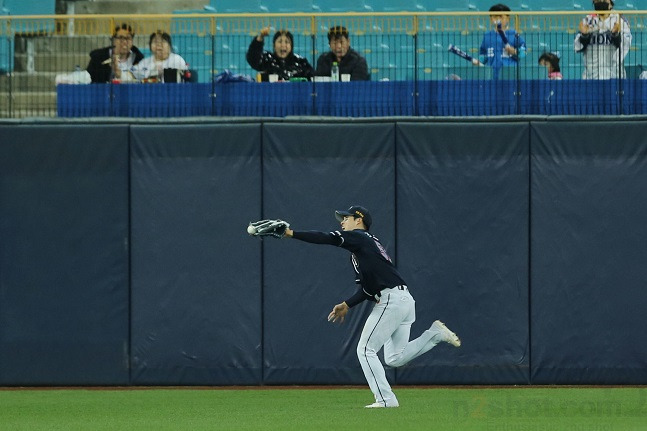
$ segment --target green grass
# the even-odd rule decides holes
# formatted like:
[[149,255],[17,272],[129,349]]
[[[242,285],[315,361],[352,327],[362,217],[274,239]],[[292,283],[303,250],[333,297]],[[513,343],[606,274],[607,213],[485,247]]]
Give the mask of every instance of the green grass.
[[130,389],[123,390],[101,389],[52,389],[0,390],[0,430],[291,430],[334,430],[338,429],[361,430],[487,430],[498,431],[555,430],[584,431],[647,430],[647,388],[570,388],[566,387],[546,388],[404,388],[394,388],[402,406],[396,409],[363,409],[372,399],[369,389],[351,388],[323,389],[298,388],[292,389],[253,388],[247,389]]

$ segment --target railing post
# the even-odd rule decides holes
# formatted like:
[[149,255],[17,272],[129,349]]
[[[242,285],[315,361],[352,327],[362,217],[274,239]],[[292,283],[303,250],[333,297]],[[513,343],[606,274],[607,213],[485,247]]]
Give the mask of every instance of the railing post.
[[419,81],[418,46],[418,36],[419,22],[418,17],[416,14],[413,19],[413,23],[414,61],[414,91],[413,95],[414,111],[414,116],[419,116],[419,85],[418,87]]

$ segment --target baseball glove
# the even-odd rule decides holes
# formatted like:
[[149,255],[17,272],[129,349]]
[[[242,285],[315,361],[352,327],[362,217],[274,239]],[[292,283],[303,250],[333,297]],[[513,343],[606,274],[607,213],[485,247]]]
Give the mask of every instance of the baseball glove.
[[291,225],[283,220],[261,220],[256,222],[250,223],[248,229],[248,233],[251,235],[260,237],[267,236],[272,236],[278,238],[284,238],[286,229]]

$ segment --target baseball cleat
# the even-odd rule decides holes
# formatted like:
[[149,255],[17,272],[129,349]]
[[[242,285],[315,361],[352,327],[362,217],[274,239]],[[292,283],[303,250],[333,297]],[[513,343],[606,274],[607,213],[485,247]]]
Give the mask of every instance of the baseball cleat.
[[365,406],[365,408],[392,408],[399,407],[399,405],[398,403],[391,405],[385,405],[385,403],[383,402],[375,402],[375,403],[368,405]]
[[432,323],[431,329],[438,331],[441,336],[442,340],[456,347],[461,347],[461,341],[457,335],[446,327],[444,323],[438,320]]

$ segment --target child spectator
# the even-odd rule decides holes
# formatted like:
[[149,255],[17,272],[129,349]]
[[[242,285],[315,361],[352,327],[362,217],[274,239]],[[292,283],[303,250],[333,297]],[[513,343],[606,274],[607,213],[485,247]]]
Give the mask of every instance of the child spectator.
[[544,52],[539,58],[538,62],[540,66],[546,67],[547,71],[547,75],[548,79],[556,80],[560,80],[563,78],[561,73],[559,64],[560,60],[559,56],[554,53],[550,52]]
[[500,67],[517,66],[520,59],[525,57],[526,53],[526,44],[524,39],[513,29],[509,29],[510,17],[506,12],[510,12],[510,8],[503,4],[496,4],[490,7],[490,21],[493,28],[485,34],[479,50],[479,58],[480,62],[493,68],[493,75],[494,79],[498,79]]

